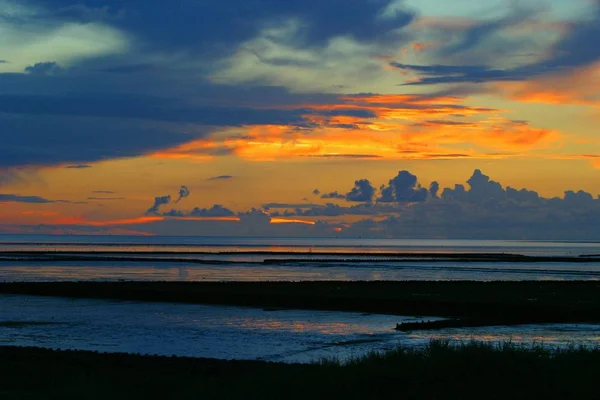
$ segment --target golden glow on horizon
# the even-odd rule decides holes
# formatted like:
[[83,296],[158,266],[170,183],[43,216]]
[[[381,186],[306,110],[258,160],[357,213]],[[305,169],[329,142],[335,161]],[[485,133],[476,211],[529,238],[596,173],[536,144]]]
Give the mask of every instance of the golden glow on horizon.
[[280,224],[293,223],[309,225],[315,225],[316,223],[312,221],[303,220],[297,219],[275,218],[271,218],[270,223],[273,224]]

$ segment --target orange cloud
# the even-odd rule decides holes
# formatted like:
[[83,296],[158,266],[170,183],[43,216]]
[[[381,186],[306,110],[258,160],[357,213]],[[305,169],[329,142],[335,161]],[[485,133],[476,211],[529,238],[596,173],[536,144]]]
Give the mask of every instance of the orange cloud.
[[58,215],[58,212],[40,211],[21,211],[19,215],[28,216],[47,217],[54,216]]
[[[357,95],[341,97],[338,104],[318,104],[295,106],[308,110],[304,118],[312,124],[307,127],[279,125],[262,125],[245,127],[245,132],[241,135],[238,129],[223,130],[205,138],[152,154],[155,158],[188,158],[192,160],[203,160],[208,154],[233,155],[249,161],[267,161],[305,157],[321,157],[395,159],[464,158],[468,157],[489,158],[509,157],[511,152],[520,152],[547,147],[561,138],[560,133],[554,130],[535,128],[523,121],[515,121],[502,117],[502,110],[468,106],[463,98],[448,96],[399,95]],[[370,111],[374,117],[361,117],[354,115],[336,115],[335,111],[356,114],[356,110]]]
[[557,104],[562,105],[566,104],[600,106],[600,96],[598,90],[600,86],[600,63],[596,63],[573,71],[542,76],[538,78],[523,82],[503,82],[495,84],[495,89],[512,99],[524,102],[540,103],[545,104]]
[[292,223],[310,225],[315,225],[316,223],[312,221],[303,220],[295,219],[275,218],[271,218],[270,223],[273,224],[281,224]]

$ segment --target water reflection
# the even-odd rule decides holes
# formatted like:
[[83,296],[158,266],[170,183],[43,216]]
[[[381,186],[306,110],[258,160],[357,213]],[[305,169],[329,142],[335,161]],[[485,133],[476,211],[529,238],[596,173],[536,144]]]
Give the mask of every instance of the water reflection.
[[261,359],[273,361],[308,362],[325,357],[337,357],[341,359],[361,355],[373,350],[386,351],[400,346],[417,347],[424,346],[432,339],[447,339],[457,342],[476,340],[489,342],[540,343],[550,346],[563,346],[571,344],[598,345],[600,341],[600,325],[571,324],[555,325],[537,325],[467,329],[449,329],[436,332],[422,332],[404,333],[392,330],[396,323],[415,320],[409,317],[352,313],[293,310],[266,311],[261,309],[177,304],[50,298],[0,295],[0,345],[39,346],[64,349],[75,349],[231,359]]
[[50,262],[41,264],[12,262],[0,262],[0,281],[46,281],[69,280],[95,280],[202,281],[311,281],[334,280],[348,281],[363,280],[500,280],[595,280],[600,279],[600,264],[591,263],[563,264],[559,263],[519,264],[493,262],[489,263],[472,263],[467,265],[456,263],[431,264],[405,262],[340,264],[330,263],[324,264],[312,263],[299,265],[279,264],[196,264],[137,262]]

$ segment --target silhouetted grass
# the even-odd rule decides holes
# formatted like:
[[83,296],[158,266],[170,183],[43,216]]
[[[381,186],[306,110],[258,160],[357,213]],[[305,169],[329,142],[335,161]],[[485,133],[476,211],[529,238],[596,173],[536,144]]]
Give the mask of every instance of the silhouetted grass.
[[79,351],[59,352],[45,349],[0,347],[0,398],[5,399],[161,399],[375,399],[379,398],[424,399],[598,399],[597,377],[600,372],[600,350],[577,347],[552,351],[541,346],[526,346],[510,344],[493,345],[478,343],[454,345],[441,341],[433,341],[427,348],[420,350],[400,348],[386,353],[374,353],[343,363],[330,359],[307,365],[274,364],[255,361],[224,361],[220,360],[141,356],[120,354],[101,354]]

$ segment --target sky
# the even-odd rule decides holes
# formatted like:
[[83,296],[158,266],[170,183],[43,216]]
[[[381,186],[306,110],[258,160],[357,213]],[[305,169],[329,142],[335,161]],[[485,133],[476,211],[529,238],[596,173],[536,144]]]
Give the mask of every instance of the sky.
[[600,0],[239,0],[0,0],[0,233],[151,235],[549,239],[599,239],[600,207],[600,46]]

